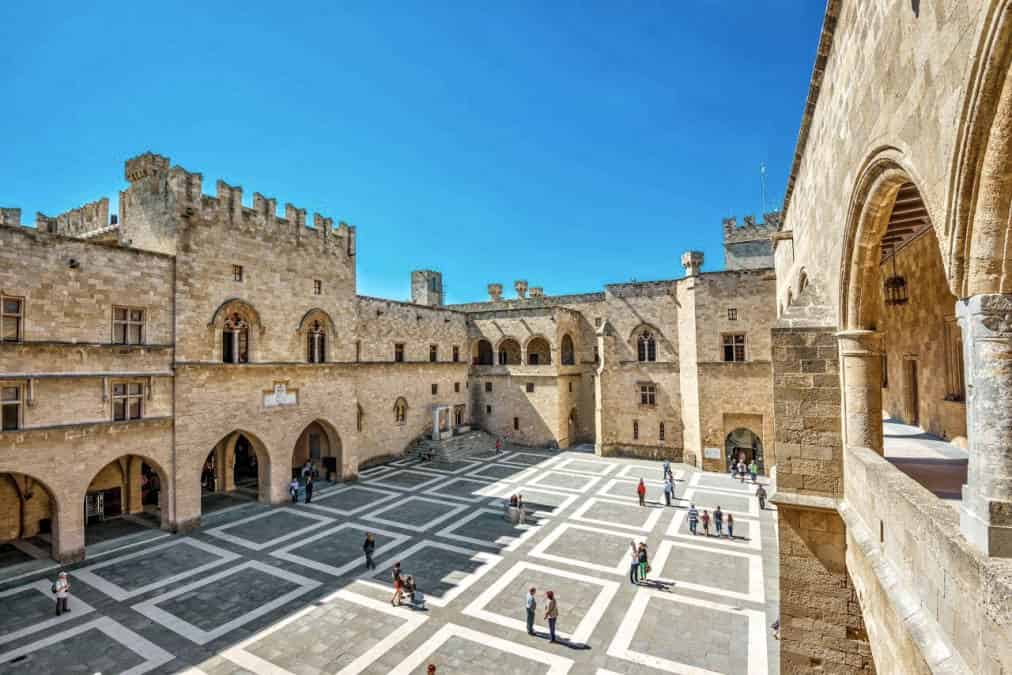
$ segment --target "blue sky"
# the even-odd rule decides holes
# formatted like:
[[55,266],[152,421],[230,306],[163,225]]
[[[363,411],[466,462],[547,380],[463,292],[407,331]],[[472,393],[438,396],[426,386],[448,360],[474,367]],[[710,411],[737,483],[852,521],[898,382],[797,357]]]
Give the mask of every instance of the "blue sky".
[[769,208],[782,201],[819,35],[824,4],[815,0],[660,2],[243,3],[0,2],[4,47],[0,52],[0,206],[21,206],[24,221],[33,222],[35,211],[57,213],[124,188],[123,160],[150,149],[203,176],[206,193],[218,178],[243,186],[247,203],[255,190],[358,226],[358,292],[406,300],[411,268],[442,270],[450,303],[485,299],[485,284],[524,278],[552,294],[599,290],[603,283],[681,277],[680,253],[691,248],[706,252],[705,271],[722,269],[720,220],[761,211],[759,163],[766,162]]

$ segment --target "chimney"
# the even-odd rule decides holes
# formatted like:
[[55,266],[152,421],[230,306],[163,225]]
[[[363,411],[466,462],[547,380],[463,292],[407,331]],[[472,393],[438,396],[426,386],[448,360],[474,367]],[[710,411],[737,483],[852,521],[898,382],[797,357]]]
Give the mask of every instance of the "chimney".
[[700,251],[687,251],[682,254],[681,262],[685,270],[686,277],[693,277],[698,275],[704,259],[704,254]]
[[491,302],[497,302],[501,301],[502,290],[503,290],[502,284],[496,283],[490,283],[487,287],[488,292],[489,296]]
[[526,296],[528,288],[528,284],[526,280],[516,280],[514,283],[514,287],[516,291],[518,299],[524,299]]

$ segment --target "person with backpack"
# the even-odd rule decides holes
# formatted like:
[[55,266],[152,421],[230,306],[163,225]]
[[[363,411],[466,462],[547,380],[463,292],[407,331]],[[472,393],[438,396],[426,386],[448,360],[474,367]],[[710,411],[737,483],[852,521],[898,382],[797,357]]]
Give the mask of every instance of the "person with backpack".
[[61,571],[58,576],[57,580],[52,585],[51,591],[56,597],[56,616],[60,616],[64,612],[69,612],[71,611],[68,605],[69,599],[70,586],[67,573]]

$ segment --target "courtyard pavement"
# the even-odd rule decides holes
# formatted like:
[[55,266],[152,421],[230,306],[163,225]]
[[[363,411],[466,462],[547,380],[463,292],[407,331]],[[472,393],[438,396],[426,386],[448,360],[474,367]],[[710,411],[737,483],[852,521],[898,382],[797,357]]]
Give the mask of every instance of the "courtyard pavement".
[[[677,501],[664,507],[660,462],[600,458],[584,453],[511,448],[499,457],[487,452],[445,467],[404,460],[365,471],[359,482],[337,485],[314,496],[313,503],[273,507],[252,503],[213,514],[197,532],[135,543],[69,568],[73,593],[70,613],[56,618],[50,584],[56,572],[0,583],[0,673],[155,673],[284,675],[422,673],[433,662],[439,674],[532,673],[669,673],[758,675],[779,672],[778,650],[769,627],[777,618],[778,583],[775,511],[759,511],[752,485],[675,464]],[[690,500],[702,511],[719,505],[735,519],[735,539],[691,535],[686,516]],[[425,609],[391,606],[390,572],[396,560],[416,581],[428,601]],[[648,543],[652,569],[646,584],[629,582],[629,541]],[[543,614],[546,590],[556,592],[560,643],[549,643]],[[530,514],[524,524],[512,525],[504,516],[504,499],[521,492]],[[526,634],[524,598],[531,586],[537,588],[538,611],[535,637]],[[367,531],[376,535],[375,570],[366,571],[361,547]],[[641,476],[648,486],[647,507],[639,507],[634,490]]]

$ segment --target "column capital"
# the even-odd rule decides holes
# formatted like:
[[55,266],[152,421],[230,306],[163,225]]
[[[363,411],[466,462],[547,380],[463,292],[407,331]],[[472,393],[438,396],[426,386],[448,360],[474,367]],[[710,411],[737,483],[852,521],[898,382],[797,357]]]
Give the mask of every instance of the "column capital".
[[957,302],[956,309],[959,320],[963,325],[973,322],[973,337],[980,339],[1012,339],[1012,294],[980,294]]
[[883,332],[861,329],[840,331],[835,334],[840,350],[841,355],[876,355],[882,353]]

